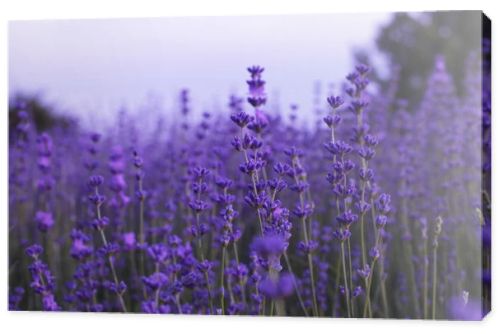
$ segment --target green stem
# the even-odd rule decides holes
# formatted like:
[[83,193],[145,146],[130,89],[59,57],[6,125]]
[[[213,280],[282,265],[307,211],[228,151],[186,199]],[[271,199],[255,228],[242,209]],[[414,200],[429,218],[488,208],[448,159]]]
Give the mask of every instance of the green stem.
[[344,285],[346,304],[347,310],[347,314],[350,319],[351,316],[350,297],[349,298],[350,293],[348,285],[347,275],[346,271],[345,254],[345,249],[344,242],[341,242],[341,252],[342,264],[344,280]]
[[222,315],[226,314],[225,313],[224,296],[224,270],[226,258],[226,248],[227,247],[223,246],[222,251],[221,269],[220,276],[221,296],[221,301],[220,299],[221,305]]
[[437,276],[438,278],[437,270],[438,252],[439,236],[442,230],[442,226],[443,222],[442,218],[438,215],[436,222],[434,233],[433,248],[433,280],[432,303],[432,319],[436,319],[437,297]]
[[[314,278],[314,268],[312,258],[312,254],[308,253],[308,263],[310,275],[311,285],[311,290],[313,301],[313,315],[317,317],[319,314],[318,310],[316,292]],[[302,217],[302,224],[304,239],[307,245],[309,245],[309,239],[307,226],[305,217]],[[292,158],[292,165],[295,183],[299,186],[299,181],[297,177],[296,168],[297,165],[296,158]],[[304,198],[302,192],[300,192],[299,195],[301,210],[305,210],[305,203]]]
[[[363,315],[365,318],[367,315],[372,318],[371,303],[371,286],[374,272],[374,268],[377,261],[377,257],[374,257],[370,266],[370,273],[368,277],[365,281],[366,285],[366,292],[364,308]],[[381,229],[378,229],[375,243],[375,247],[378,251],[381,240]]]
[[300,304],[303,312],[304,312],[305,316],[309,316],[301,295],[296,281],[295,276],[293,272],[291,264],[288,256],[286,251],[284,254],[285,261],[287,265],[288,271],[292,274],[294,287]]
[[427,319],[428,315],[428,305],[427,307],[428,301],[428,253],[427,244],[427,240],[426,238],[423,240],[424,244],[424,251],[423,249],[424,255],[424,272],[423,293],[423,315],[424,319]]
[[[348,260],[349,284],[349,291],[353,291],[353,284],[352,275],[353,271],[352,266],[352,258],[350,238],[348,239],[347,240],[347,256]],[[354,317],[355,315],[355,305],[352,301],[351,303],[351,313]]]
[[436,302],[437,296],[437,247],[434,247],[433,254],[433,279],[432,300],[432,319],[434,320],[436,317],[436,310],[437,300]]
[[[116,288],[118,288],[119,282],[113,261],[113,257],[110,255],[108,255],[108,261],[112,272],[113,278],[115,285]],[[123,312],[127,313],[127,309],[124,302],[123,297],[118,291],[116,293],[120,303]],[[108,246],[108,243],[103,229],[99,228],[100,235],[104,246]],[[96,208],[97,219],[101,220],[101,213],[99,205]],[[96,186],[95,191],[95,195],[99,196],[98,188]]]
[[[112,274],[116,289],[119,285],[119,282],[113,261],[113,257],[110,255],[108,255],[108,260]],[[118,298],[123,312],[127,313],[127,310],[124,302],[123,297],[119,292],[116,292]],[[104,246],[107,246],[108,244],[103,230],[99,229]]]

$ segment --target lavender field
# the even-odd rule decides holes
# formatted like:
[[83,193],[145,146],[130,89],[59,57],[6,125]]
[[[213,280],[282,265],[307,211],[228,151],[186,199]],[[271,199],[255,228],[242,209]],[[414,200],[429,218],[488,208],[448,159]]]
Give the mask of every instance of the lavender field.
[[490,107],[489,42],[477,36],[477,49],[470,49],[459,66],[463,72],[458,78],[451,73],[458,66],[442,54],[433,54],[430,68],[421,70],[426,74],[421,93],[400,94],[399,89],[408,85],[405,64],[391,63],[389,79],[382,83],[374,68],[357,59],[354,68],[341,68],[345,78],[330,94],[317,94],[314,111],[295,105],[277,105],[268,89],[267,68],[251,64],[233,79],[246,83],[247,94],[225,94],[225,105],[200,113],[195,103],[195,93],[188,87],[178,92],[177,107],[169,111],[175,121],[165,123],[162,116],[152,120],[155,127],[146,131],[140,120],[153,118],[144,112],[139,120],[123,110],[109,125],[95,130],[68,119],[47,121],[41,117],[38,103],[19,95],[11,97],[9,117],[9,310],[324,317],[479,320],[489,311],[490,185]]

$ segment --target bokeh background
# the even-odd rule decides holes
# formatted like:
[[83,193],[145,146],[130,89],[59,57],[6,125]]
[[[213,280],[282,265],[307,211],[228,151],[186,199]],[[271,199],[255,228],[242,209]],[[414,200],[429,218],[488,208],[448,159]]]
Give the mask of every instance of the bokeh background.
[[[464,76],[464,62],[470,50],[477,46],[477,30],[465,11],[450,15],[445,12],[424,13],[368,13],[325,15],[283,15],[227,17],[194,17],[94,20],[11,21],[9,25],[9,93],[12,100],[18,98],[30,100],[39,107],[38,124],[43,127],[56,122],[77,121],[85,127],[101,128],[110,126],[120,110],[126,109],[130,114],[137,115],[144,113],[160,115],[170,121],[175,117],[171,111],[177,109],[178,93],[184,87],[190,87],[194,113],[200,115],[205,109],[220,110],[226,106],[228,94],[245,95],[246,87],[243,77],[247,66],[257,63],[265,67],[270,107],[277,109],[296,103],[301,110],[298,116],[307,122],[312,118],[311,113],[327,95],[339,90],[347,68],[361,61],[374,67],[371,78],[377,82],[371,89],[387,90],[391,76],[399,68],[400,85],[397,94],[415,104],[422,96],[426,81],[433,68],[436,54],[445,55],[450,71],[458,84]],[[141,121],[144,127],[150,127],[147,121],[156,121],[154,116]]]

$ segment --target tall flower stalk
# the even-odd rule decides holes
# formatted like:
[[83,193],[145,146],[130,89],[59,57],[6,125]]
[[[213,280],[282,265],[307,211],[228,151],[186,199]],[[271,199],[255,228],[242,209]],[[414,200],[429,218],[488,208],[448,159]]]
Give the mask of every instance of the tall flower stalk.
[[111,270],[113,281],[108,287],[116,294],[123,312],[127,312],[127,310],[123,297],[126,287],[125,283],[123,281],[119,281],[118,278],[114,263],[114,257],[113,255],[116,251],[116,245],[108,243],[104,230],[104,227],[109,224],[109,219],[101,214],[101,207],[105,200],[105,197],[99,193],[99,186],[103,184],[104,178],[101,176],[97,175],[95,176],[91,176],[88,183],[90,188],[93,188],[94,192],[89,198],[92,203],[95,205],[96,217],[93,223],[94,228],[99,232],[103,245],[102,251],[107,258],[109,266]]

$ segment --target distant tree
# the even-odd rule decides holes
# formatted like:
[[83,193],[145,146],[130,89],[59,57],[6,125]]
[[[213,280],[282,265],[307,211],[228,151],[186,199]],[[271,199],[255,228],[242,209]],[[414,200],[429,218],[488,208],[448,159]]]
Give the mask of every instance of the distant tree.
[[[455,87],[460,94],[463,88],[462,84],[465,73],[465,63],[471,52],[480,52],[480,25],[475,26],[481,14],[477,11],[437,11],[439,12],[413,13],[398,13],[394,14],[391,22],[382,28],[376,40],[377,46],[382,53],[386,55],[390,64],[399,66],[399,85],[396,96],[407,100],[410,105],[414,105],[421,99],[425,86],[427,78],[433,67],[436,56],[441,54],[445,58],[448,70],[455,80]],[[382,87],[387,87],[387,81],[381,81]]]
[[21,109],[29,113],[32,122],[37,131],[41,132],[49,129],[55,127],[66,129],[78,126],[77,125],[76,120],[68,116],[58,114],[54,108],[42,100],[42,98],[36,95],[18,93],[11,97],[9,103],[9,130],[13,129],[19,122],[18,113]]

